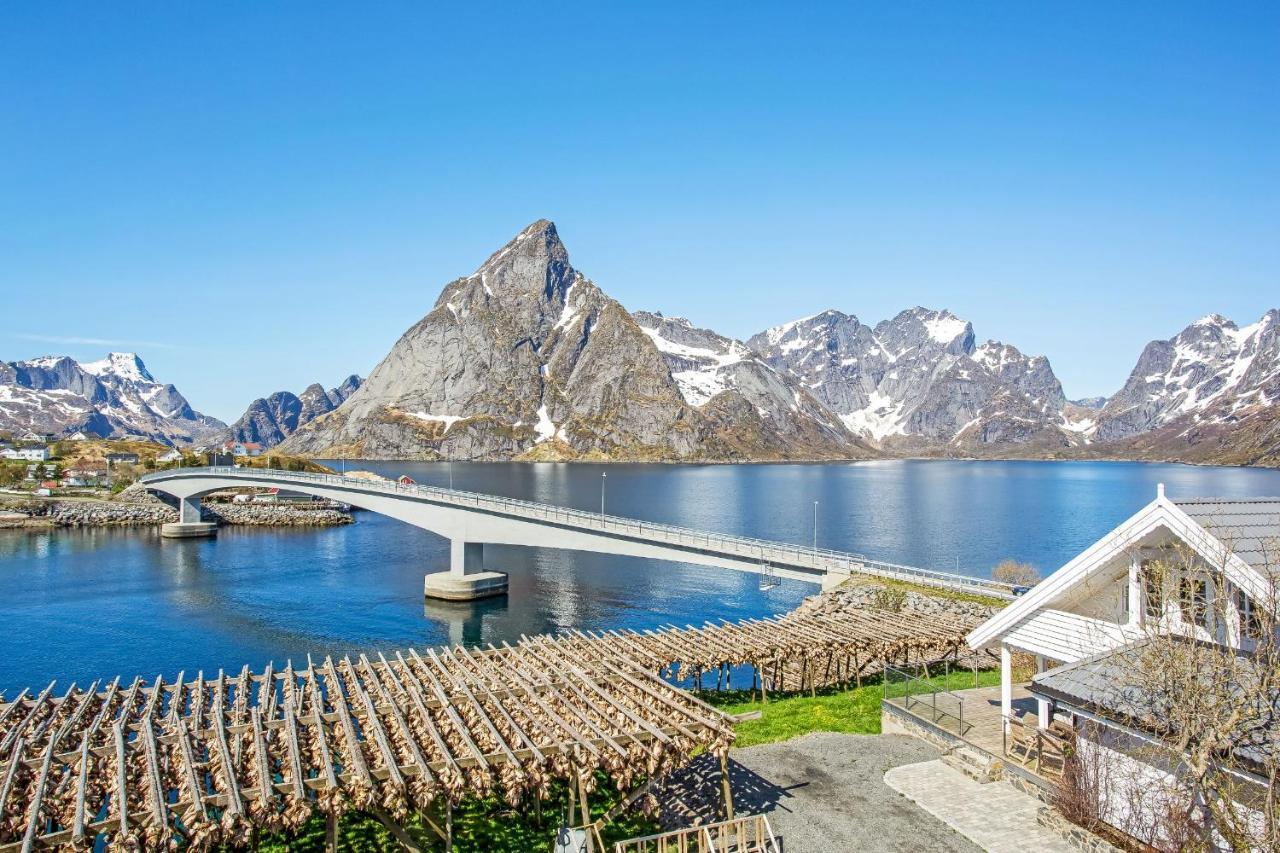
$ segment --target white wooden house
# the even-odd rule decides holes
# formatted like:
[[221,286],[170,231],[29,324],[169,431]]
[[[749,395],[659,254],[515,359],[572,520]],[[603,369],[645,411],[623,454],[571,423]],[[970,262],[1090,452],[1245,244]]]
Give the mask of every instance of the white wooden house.
[[[1258,601],[1273,601],[1273,576],[1280,568],[1280,499],[1200,499],[1172,501],[1160,485],[1155,500],[968,635],[972,649],[1000,649],[1002,662],[1002,711],[1009,715],[1011,696],[1011,653],[1024,652],[1036,656],[1038,672],[1052,666],[1076,662],[1140,639],[1151,625],[1233,645],[1249,645],[1240,628]],[[1166,562],[1175,547],[1196,555],[1195,567],[1180,576],[1163,575],[1158,583],[1144,568],[1158,561]],[[1234,599],[1224,608],[1211,607],[1208,599],[1226,587]],[[1200,615],[1222,608],[1235,617],[1205,624]],[[1042,699],[1039,718],[1047,726],[1048,706]],[[1225,584],[1217,583],[1208,573],[1223,572]]]
[[[1126,770],[1109,790],[1109,822],[1148,843],[1165,843],[1149,828],[1158,806],[1144,787],[1180,773],[1176,761],[1154,760],[1145,747],[1159,740],[1132,723],[1135,709],[1125,707],[1124,697],[1143,693],[1132,689],[1132,664],[1153,637],[1173,635],[1178,642],[1214,643],[1237,652],[1239,660],[1252,660],[1260,630],[1259,607],[1275,607],[1280,565],[1280,498],[1170,500],[1160,485],[1155,500],[968,635],[969,644],[976,649],[1000,650],[1002,669],[1001,708],[1005,729],[1012,734],[1012,656],[1019,652],[1035,655],[1037,673],[1028,688],[1038,702],[1038,724],[1042,729],[1065,719],[1076,732],[1078,748]],[[1280,732],[1266,731],[1273,749],[1280,748]],[[1257,757],[1243,754],[1243,777],[1250,777],[1249,764]],[[1266,779],[1255,775],[1252,782],[1266,791]]]

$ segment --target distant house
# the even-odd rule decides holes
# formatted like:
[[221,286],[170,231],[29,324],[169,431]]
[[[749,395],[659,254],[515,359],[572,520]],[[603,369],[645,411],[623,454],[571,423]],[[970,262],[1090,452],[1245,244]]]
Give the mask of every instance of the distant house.
[[81,441],[98,440],[102,438],[102,437],[91,431],[78,431],[67,437],[67,440],[72,441]]
[[181,460],[183,458],[183,454],[177,449],[175,448],[157,457],[156,462],[172,462]]
[[29,431],[19,436],[18,440],[25,442],[46,442],[52,440],[53,436],[47,433],[37,433],[33,431]]
[[137,453],[129,452],[108,453],[105,458],[108,465],[134,464],[138,464],[140,458]]
[[48,447],[40,447],[8,448],[0,451],[0,455],[7,459],[15,460],[34,461],[44,461],[50,459],[50,453]]
[[237,456],[257,457],[263,453],[264,449],[260,443],[254,442],[240,442],[232,440],[225,441],[221,448],[224,452]]
[[416,481],[407,475],[403,475],[396,480],[398,484],[407,486],[412,485],[416,485]]
[[51,480],[46,480],[41,482],[39,488],[49,490],[58,488],[59,485],[57,481]]

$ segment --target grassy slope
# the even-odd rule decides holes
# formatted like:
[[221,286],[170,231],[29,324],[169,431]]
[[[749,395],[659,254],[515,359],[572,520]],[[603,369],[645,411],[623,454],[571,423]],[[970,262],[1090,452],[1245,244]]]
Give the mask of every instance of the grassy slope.
[[[883,686],[877,681],[858,688],[822,691],[815,698],[807,695],[792,695],[763,704],[752,700],[748,691],[702,694],[703,699],[731,714],[762,711],[761,719],[741,722],[736,726],[737,738],[734,745],[739,748],[785,740],[815,731],[824,731],[863,734],[878,734],[880,730],[880,704],[884,691]],[[945,685],[940,677],[930,681],[938,687],[956,690],[999,684],[999,670],[986,670],[974,675],[968,671],[953,672]],[[891,685],[891,695],[901,695],[901,685]]]

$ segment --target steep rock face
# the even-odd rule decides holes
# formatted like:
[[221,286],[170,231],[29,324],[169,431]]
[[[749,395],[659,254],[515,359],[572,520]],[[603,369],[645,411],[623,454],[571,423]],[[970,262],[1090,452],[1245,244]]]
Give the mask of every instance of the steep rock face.
[[851,431],[888,448],[919,449],[951,447],[968,452],[982,451],[988,445],[1035,442],[1058,445],[1072,441],[1062,415],[1065,400],[1061,387],[1045,357],[1027,357],[1014,347],[992,341],[975,348],[972,325],[950,313],[916,307],[869,328],[851,315],[830,311],[767,330],[747,341],[774,367],[791,374],[838,416]]
[[281,443],[300,427],[336,409],[361,385],[361,378],[352,374],[337,387],[326,392],[318,382],[308,386],[299,396],[287,391],[280,391],[252,402],[244,414],[229,428],[225,437],[235,441],[260,443],[265,447],[273,447]]
[[431,312],[405,333],[345,405],[303,427],[283,445],[286,451],[301,454],[346,454],[388,458],[685,459],[778,458],[787,450],[785,438],[763,427],[755,434],[743,424],[742,435],[731,435],[738,417],[760,419],[756,409],[724,403],[707,414],[686,402],[662,352],[623,307],[574,268],[552,222],[541,220],[529,226],[470,275],[447,284]]
[[1213,410],[1218,418],[1226,414],[1218,410],[1228,404],[1234,412],[1258,403],[1269,404],[1280,399],[1268,391],[1280,371],[1280,311],[1272,310],[1252,325],[1241,328],[1232,321],[1214,313],[1199,320],[1169,339],[1148,343],[1123,388],[1108,401],[1099,416],[1094,438],[1100,442],[1113,441],[1156,429],[1185,416],[1207,415]]
[[[685,401],[708,415],[738,411],[738,421],[759,421],[761,432],[785,438],[801,454],[818,456],[845,452],[860,443],[828,409],[792,378],[777,371],[741,342],[692,325],[687,319],[648,312],[636,312],[633,317],[662,354]],[[753,411],[749,413],[726,401],[710,409],[705,408],[720,395],[738,395]]]
[[1241,327],[1219,315],[1208,315],[1168,340],[1148,343],[1123,388],[1098,413],[1094,436],[1104,454],[1135,458],[1166,459],[1233,464],[1277,464],[1280,460],[1280,310],[1271,310],[1250,326]]
[[137,355],[130,353],[111,353],[103,360],[82,364],[66,356],[51,356],[9,363],[0,376],[0,427],[59,433],[89,430],[110,437],[138,436],[172,444],[186,444],[226,427],[221,421],[196,412],[173,385],[157,382]]

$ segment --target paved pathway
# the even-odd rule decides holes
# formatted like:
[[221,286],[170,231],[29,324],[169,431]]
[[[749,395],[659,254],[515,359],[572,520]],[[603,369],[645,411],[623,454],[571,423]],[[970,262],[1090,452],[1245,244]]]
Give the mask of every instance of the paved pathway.
[[[809,851],[856,851],[860,853],[979,853],[978,847],[886,786],[885,771],[899,765],[923,762],[938,756],[938,750],[921,740],[903,735],[854,735],[834,733],[813,733],[784,742],[731,750],[730,775],[738,814],[766,813],[785,853],[805,853]],[[715,819],[719,803],[719,774],[713,761],[673,776],[672,789],[658,797],[670,806],[677,802],[695,808],[707,820]]]
[[892,767],[883,775],[886,784],[990,853],[1025,853],[1030,850],[1048,853],[1074,853],[1074,849],[1059,836],[1036,823],[1036,814],[1041,805],[1039,801],[1003,782],[981,784],[937,760]]

